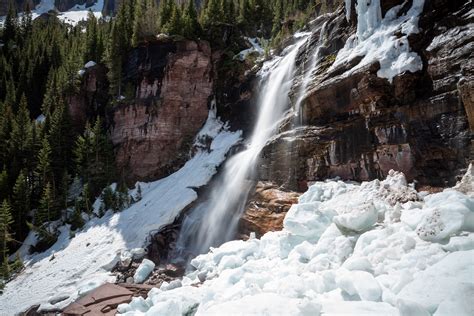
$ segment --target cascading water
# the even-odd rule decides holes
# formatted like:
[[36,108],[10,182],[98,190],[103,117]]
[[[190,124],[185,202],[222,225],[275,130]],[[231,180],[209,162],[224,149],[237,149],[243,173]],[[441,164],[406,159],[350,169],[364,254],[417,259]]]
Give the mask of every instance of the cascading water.
[[[300,112],[301,105],[305,97],[305,93],[312,78],[313,71],[316,67],[320,57],[320,48],[321,48],[325,38],[327,23],[327,21],[322,25],[319,37],[318,43],[315,50],[310,57],[309,66],[306,70],[303,76],[303,80],[299,87],[296,101],[294,106],[295,114],[295,125],[302,125],[301,110]],[[311,44],[308,40],[307,44],[308,46]]]
[[251,181],[248,180],[253,172],[260,152],[268,140],[274,133],[289,103],[288,95],[293,83],[295,61],[299,50],[306,40],[309,34],[300,34],[297,43],[284,50],[282,56],[265,63],[259,75],[263,84],[258,103],[259,109],[258,118],[252,135],[246,149],[229,159],[225,165],[220,178],[213,187],[208,199],[192,209],[184,219],[175,249],[171,255],[173,261],[179,261],[191,254],[196,255],[208,251],[209,247],[219,245],[235,237],[236,228],[247,201],[248,194],[252,186]]

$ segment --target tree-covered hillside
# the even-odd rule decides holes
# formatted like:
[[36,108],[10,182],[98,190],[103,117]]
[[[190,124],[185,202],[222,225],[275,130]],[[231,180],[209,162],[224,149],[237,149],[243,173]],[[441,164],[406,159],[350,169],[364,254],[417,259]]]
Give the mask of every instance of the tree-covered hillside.
[[[105,109],[97,108],[87,124],[78,128],[72,126],[68,105],[70,97],[77,94],[82,80],[80,71],[89,60],[106,67],[109,87],[109,107],[124,93],[124,64],[131,49],[155,40],[158,34],[163,33],[174,38],[199,39],[209,40],[214,49],[228,50],[236,55],[243,47],[239,44],[245,36],[267,38],[274,45],[323,9],[319,0],[207,0],[198,9],[192,0],[178,4],[173,0],[163,0],[158,3],[153,0],[131,0],[122,2],[114,16],[98,19],[90,12],[88,20],[74,26],[63,23],[52,14],[45,14],[33,20],[30,9],[27,5],[19,15],[12,1],[0,33],[0,198],[2,204],[0,215],[0,256],[3,263],[2,273],[6,279],[10,273],[8,258],[11,251],[19,247],[31,228],[36,230],[42,239],[38,247],[46,247],[56,240],[57,232],[51,222],[57,221],[69,223],[76,229],[83,224],[82,213],[91,213],[91,204],[107,185],[123,178],[115,171],[113,149],[108,138]],[[103,202],[117,210],[132,202],[122,182],[117,193],[104,191]],[[233,30],[230,38],[225,37],[229,30]]]

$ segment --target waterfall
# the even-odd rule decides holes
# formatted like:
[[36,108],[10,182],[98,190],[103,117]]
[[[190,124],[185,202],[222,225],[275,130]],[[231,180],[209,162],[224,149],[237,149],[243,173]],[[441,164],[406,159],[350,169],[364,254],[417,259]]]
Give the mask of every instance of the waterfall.
[[[312,75],[314,70],[318,64],[320,52],[320,50],[325,40],[325,36],[327,27],[328,20],[322,26],[320,32],[318,43],[315,50],[310,57],[309,66],[304,73],[303,80],[298,89],[296,102],[294,106],[295,114],[295,125],[301,125],[302,123],[301,107],[302,103],[305,98],[308,86],[312,79]],[[311,44],[311,41],[308,39],[307,44],[308,48]]]
[[195,255],[206,252],[213,246],[217,246],[232,239],[235,235],[238,222],[246,204],[248,195],[252,185],[251,177],[258,159],[259,154],[269,138],[274,134],[282,117],[289,104],[289,93],[293,82],[295,62],[299,50],[306,40],[309,34],[300,34],[297,43],[287,48],[282,52],[282,56],[276,57],[264,64],[258,75],[262,84],[258,100],[259,113],[252,135],[245,150],[231,157],[226,163],[218,179],[211,189],[209,197],[191,210],[184,219],[174,252],[170,255],[172,260],[181,259],[190,255]]

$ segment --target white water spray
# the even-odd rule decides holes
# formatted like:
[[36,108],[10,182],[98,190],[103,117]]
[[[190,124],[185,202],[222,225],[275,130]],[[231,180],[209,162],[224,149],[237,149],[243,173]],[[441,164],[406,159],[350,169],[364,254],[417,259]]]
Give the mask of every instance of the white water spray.
[[280,120],[289,104],[289,92],[293,83],[295,63],[299,48],[304,44],[308,35],[304,34],[297,43],[285,49],[283,57],[278,57],[264,64],[259,74],[263,83],[258,103],[259,107],[259,112],[257,121],[247,149],[237,154],[227,161],[221,176],[212,189],[209,199],[199,204],[185,217],[177,243],[175,251],[172,255],[175,259],[191,254],[195,255],[208,251],[209,247],[218,245],[233,238],[235,234],[238,222],[246,204],[249,191],[252,186],[249,180],[262,149],[268,140],[276,131]]

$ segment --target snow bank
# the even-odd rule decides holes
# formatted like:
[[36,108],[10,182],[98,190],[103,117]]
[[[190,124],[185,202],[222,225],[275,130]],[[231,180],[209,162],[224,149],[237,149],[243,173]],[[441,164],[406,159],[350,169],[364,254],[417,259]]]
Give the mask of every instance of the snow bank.
[[[419,16],[422,12],[424,4],[424,0],[414,0],[412,6],[405,15],[398,16],[401,9],[402,5],[395,6],[388,11],[382,20],[381,11],[380,0],[375,0],[371,1],[357,1],[356,10],[358,19],[357,32],[347,40],[344,48],[340,50],[333,65],[329,68],[331,70],[357,57],[362,56],[362,60],[353,68],[346,73],[348,75],[363,67],[378,61],[381,67],[377,74],[380,78],[385,78],[392,82],[394,77],[407,71],[414,72],[422,70],[423,64],[419,55],[411,50],[408,41],[408,36],[418,32],[418,22]],[[348,8],[346,1],[346,13],[350,11],[350,5]]]
[[[429,315],[449,315],[449,311],[455,311],[462,315],[473,314],[469,304],[474,288],[474,265],[473,234],[465,231],[473,228],[467,224],[467,212],[474,212],[474,197],[450,189],[421,198],[401,173],[391,171],[386,180],[366,182],[359,185],[337,181],[318,182],[311,186],[286,215],[283,231],[266,233],[261,239],[239,240],[229,242],[193,259],[191,263],[192,268],[182,280],[179,288],[171,289],[167,286],[150,292],[149,297],[141,301],[139,310],[130,304],[123,304],[118,311],[124,315],[165,315],[169,314],[222,315]],[[432,209],[447,211],[450,206],[453,213],[464,214],[462,225],[449,225],[449,233],[443,229],[443,244],[433,239],[420,238],[418,227],[425,224],[424,218],[432,216]]]
[[[96,18],[101,18],[104,5],[104,0],[96,0],[92,6],[86,7],[86,4],[81,5],[77,5],[73,7],[67,11],[63,12],[58,12],[57,17],[62,21],[71,25],[75,25],[81,21],[86,21],[88,17],[89,11],[90,11],[94,14]],[[35,19],[43,14],[47,13],[50,11],[56,11],[55,0],[41,0],[39,4],[31,11],[33,20]],[[5,18],[5,16],[0,16],[0,25],[2,25]]]
[[245,37],[245,41],[246,39],[249,44],[250,42],[251,47],[242,51],[237,55],[239,59],[239,60],[244,61],[250,54],[255,53],[259,56],[264,54],[264,50],[261,46],[258,38],[251,38]]
[[[150,183],[140,183],[143,198],[128,209],[116,214],[109,212],[103,217],[92,219],[71,240],[69,228],[65,226],[60,229],[61,233],[57,242],[48,251],[23,258],[27,269],[6,285],[4,294],[0,296],[0,315],[13,315],[35,304],[42,303],[42,310],[61,308],[104,283],[116,279],[109,272],[120,258],[128,255],[129,249],[134,256],[134,249],[143,247],[149,233],[173,222],[182,210],[197,198],[197,193],[191,188],[204,186],[216,172],[216,168],[222,163],[229,149],[239,141],[241,134],[237,132],[231,132],[215,117],[215,113],[211,111],[208,121],[197,137],[196,143],[200,143],[201,139],[207,136],[213,139],[210,149],[199,150],[180,170],[166,178]],[[48,302],[64,296],[69,297],[54,306]]]

